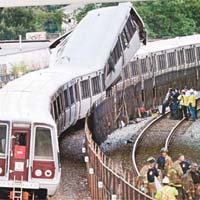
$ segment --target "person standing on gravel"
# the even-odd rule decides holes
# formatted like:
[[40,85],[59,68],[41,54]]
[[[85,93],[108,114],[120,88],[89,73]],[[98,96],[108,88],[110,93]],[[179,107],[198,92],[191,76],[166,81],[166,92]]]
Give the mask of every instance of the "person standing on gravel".
[[147,160],[148,164],[143,167],[142,168],[140,172],[140,177],[143,177],[143,179],[144,186],[147,190],[147,194],[148,192],[150,196],[154,197],[154,196],[156,192],[155,181],[155,177],[158,177],[159,175],[159,173],[156,167],[156,159],[153,157],[149,157]]
[[173,163],[172,159],[171,158],[168,154],[168,150],[164,147],[162,149],[161,147],[160,153],[161,151],[161,155],[157,160],[157,167],[160,171],[161,170],[163,177],[166,175],[167,175],[168,170],[172,167]]

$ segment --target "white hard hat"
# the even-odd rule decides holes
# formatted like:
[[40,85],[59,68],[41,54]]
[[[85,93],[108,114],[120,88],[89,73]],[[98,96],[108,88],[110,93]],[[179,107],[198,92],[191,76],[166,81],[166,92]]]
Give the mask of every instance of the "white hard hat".
[[194,90],[192,89],[189,90],[190,94],[194,94]]
[[169,183],[169,179],[166,175],[165,177],[162,181],[163,184],[168,184]]

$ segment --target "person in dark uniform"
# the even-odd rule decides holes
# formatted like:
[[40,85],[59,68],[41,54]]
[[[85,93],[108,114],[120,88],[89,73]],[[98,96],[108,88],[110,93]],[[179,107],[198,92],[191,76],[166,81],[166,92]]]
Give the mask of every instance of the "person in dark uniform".
[[198,165],[196,163],[192,163],[190,168],[183,177],[183,184],[188,196],[188,198],[189,200],[200,199],[200,173],[198,169]]
[[145,166],[144,165],[140,171],[140,176],[143,177],[143,181],[145,189],[147,192],[145,193],[149,193],[149,195],[153,197],[154,196],[156,191],[155,184],[155,177],[158,177],[159,175],[159,173],[156,167],[156,161],[154,157],[149,157],[147,160],[147,164]]
[[147,172],[147,177],[148,185],[149,193],[153,198],[156,192],[155,183],[155,177],[158,177],[159,175],[159,173],[156,167],[156,161],[154,157],[149,157],[147,160],[148,163],[149,161],[149,168]]
[[190,162],[186,160],[185,161],[185,156],[183,154],[179,154],[179,157],[180,163],[179,163],[183,171],[183,175],[184,174],[190,169]]
[[171,158],[168,154],[168,150],[164,147],[162,149],[161,147],[160,153],[161,151],[161,155],[157,160],[157,167],[161,172],[163,176],[163,177],[167,175],[167,171],[171,168],[173,163]]

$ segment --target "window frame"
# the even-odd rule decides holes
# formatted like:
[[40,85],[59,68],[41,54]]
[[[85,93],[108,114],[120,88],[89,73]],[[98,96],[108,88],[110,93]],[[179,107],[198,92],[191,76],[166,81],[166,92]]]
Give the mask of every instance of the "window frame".
[[58,116],[58,120],[59,118],[62,113],[62,107],[59,96],[61,95],[57,95],[56,98],[56,102],[58,110],[58,114],[57,112]]
[[200,61],[200,46],[196,46],[196,53],[197,61]]
[[93,97],[94,96],[101,93],[100,77],[99,75],[95,75],[97,76],[91,77],[91,82],[92,92]]
[[[90,78],[89,77],[86,79],[84,79],[80,81],[81,91],[81,99],[83,100],[91,97],[91,93],[90,82]],[[84,86],[84,88],[82,83],[85,82],[86,83],[87,81],[87,88]],[[88,88],[88,92],[86,92],[86,88],[87,90]]]
[[185,65],[185,60],[184,49],[178,49],[177,51],[178,65],[179,66]]
[[186,64],[190,64],[195,63],[195,51],[194,47],[189,47],[191,48],[186,48],[185,50]]
[[[75,104],[75,100],[74,89],[74,85],[73,84],[70,86],[68,86],[69,92],[70,101],[70,105],[71,105]],[[72,91],[72,96],[71,94]]]
[[166,55],[165,53],[162,53],[157,55],[157,59],[158,71],[163,70],[167,68]]
[[131,73],[132,77],[134,77],[138,75],[139,75],[139,67],[138,60],[135,60],[131,62]]
[[[54,150],[55,152],[53,142],[54,141],[53,138],[54,140],[53,135],[53,131],[52,127],[47,126],[43,125],[38,125],[40,124],[34,126],[34,138],[33,147],[34,145],[33,152],[33,157],[32,161],[55,161],[55,155]],[[50,130],[51,142],[52,152],[53,156],[52,154],[53,159],[36,158],[35,157],[35,152],[36,136],[36,130],[38,127],[41,128],[45,128]]]
[[[65,102],[65,109],[68,109],[70,107],[69,94],[68,94],[68,87],[67,87],[64,89],[64,102]],[[66,100],[67,100],[67,104],[66,104]],[[67,94],[67,96],[66,95]],[[67,97],[67,98],[66,98]]]
[[6,159],[6,158],[8,154],[8,147],[9,133],[9,127],[7,123],[0,123],[0,126],[3,125],[7,126],[6,127],[6,139],[5,152],[4,156],[1,155],[1,152],[0,154],[0,158]]
[[76,102],[79,102],[80,100],[80,88],[79,81],[77,81],[74,85],[75,94]]
[[55,118],[54,117],[55,121],[57,121],[59,117],[58,112],[57,104],[56,101],[57,101],[55,97],[53,101],[53,106]]

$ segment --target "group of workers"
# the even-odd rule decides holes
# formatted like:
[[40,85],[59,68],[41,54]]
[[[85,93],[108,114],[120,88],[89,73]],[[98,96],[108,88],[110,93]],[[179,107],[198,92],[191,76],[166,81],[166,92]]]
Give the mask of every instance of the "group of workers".
[[193,122],[194,121],[195,121],[197,117],[196,110],[196,105],[197,105],[196,101],[197,97],[196,98],[197,92],[193,89],[187,90],[187,87],[186,87],[180,91],[181,90],[177,89],[169,88],[164,101],[162,105],[162,114],[165,114],[166,109],[169,105],[171,115],[171,119],[175,119],[176,120],[184,118],[182,117],[184,116],[188,121],[189,116],[191,116]]
[[168,154],[168,150],[166,148],[162,148],[160,157],[158,157],[157,161],[154,157],[150,157],[147,159],[147,163],[140,171],[140,175],[137,180],[137,187],[141,189],[141,190],[157,200],[173,200],[180,199],[185,200],[183,199],[195,200],[200,199],[200,174],[199,169],[197,164],[195,163],[190,164],[190,162],[186,160],[183,154],[179,154],[177,159],[174,163],[171,158]]

